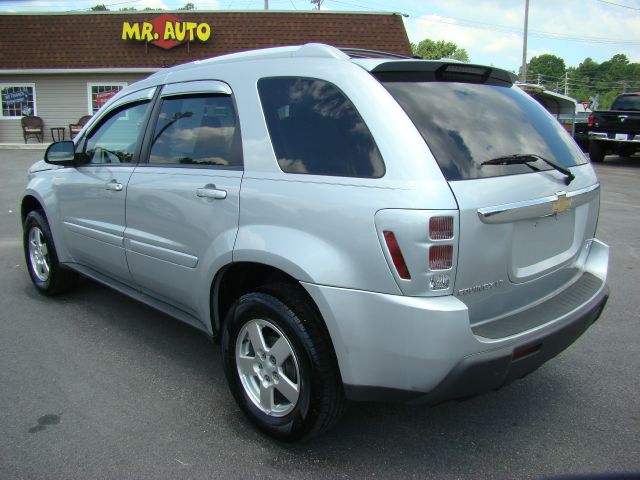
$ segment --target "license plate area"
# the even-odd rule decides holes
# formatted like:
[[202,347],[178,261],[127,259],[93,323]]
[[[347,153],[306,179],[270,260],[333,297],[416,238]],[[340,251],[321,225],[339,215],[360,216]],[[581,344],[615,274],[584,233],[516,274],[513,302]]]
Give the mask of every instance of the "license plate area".
[[575,237],[575,210],[571,209],[564,213],[534,219],[515,222],[513,226],[512,244],[509,276],[513,282],[518,283],[530,280],[562,266],[568,262],[577,253],[578,243]]

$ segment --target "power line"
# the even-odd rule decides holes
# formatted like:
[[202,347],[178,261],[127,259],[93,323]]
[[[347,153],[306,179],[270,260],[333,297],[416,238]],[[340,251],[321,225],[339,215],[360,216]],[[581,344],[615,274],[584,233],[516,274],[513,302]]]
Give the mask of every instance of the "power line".
[[[580,37],[567,35],[559,33],[534,30],[530,30],[529,35],[541,38],[545,38],[570,41],[577,41],[585,43],[610,44],[621,45],[640,45],[640,42],[601,37],[594,37],[584,36]],[[498,25],[486,24],[482,22],[467,22],[463,23],[459,20],[449,21],[438,19],[429,19],[422,17],[413,17],[416,21],[440,23],[457,26],[464,28],[473,28],[495,32],[498,31],[508,33],[520,33],[518,29]],[[489,29],[488,25],[494,27]],[[478,24],[479,26],[474,25],[474,23]],[[464,23],[469,23],[468,25]]]
[[633,10],[640,11],[640,8],[616,3],[605,0],[596,0],[598,1],[601,3],[602,3],[615,6],[629,9]]
[[[521,34],[521,30],[519,28],[485,22],[476,21],[453,17],[452,20],[427,18],[423,17],[427,14],[411,10],[408,10],[404,12],[411,18],[417,21],[424,22],[431,22],[457,26],[464,28],[474,28],[496,32],[512,33]],[[640,41],[632,41],[614,38],[585,36],[573,36],[560,33],[538,30],[530,30],[529,35],[541,38],[546,38],[571,41],[576,41],[585,43],[608,44],[627,45],[631,46],[640,45]],[[349,6],[353,6],[373,11],[377,10],[369,6],[353,2],[341,0],[326,0],[339,4]]]

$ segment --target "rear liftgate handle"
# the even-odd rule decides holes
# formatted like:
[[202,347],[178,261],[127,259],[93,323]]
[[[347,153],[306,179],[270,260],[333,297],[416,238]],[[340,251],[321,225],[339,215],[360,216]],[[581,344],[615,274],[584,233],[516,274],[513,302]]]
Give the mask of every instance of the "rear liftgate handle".
[[204,188],[198,188],[196,191],[196,195],[202,198],[217,199],[221,200],[227,198],[227,192],[223,190],[217,189],[215,185],[211,184],[207,184]]

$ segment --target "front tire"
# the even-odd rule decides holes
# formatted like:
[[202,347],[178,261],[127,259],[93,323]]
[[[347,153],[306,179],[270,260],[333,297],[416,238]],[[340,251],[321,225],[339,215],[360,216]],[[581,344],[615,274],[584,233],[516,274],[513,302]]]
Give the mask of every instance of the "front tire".
[[284,441],[292,441],[317,435],[332,426],[344,411],[346,403],[335,357],[328,336],[316,312],[294,288],[287,285],[278,285],[244,295],[237,300],[228,312],[222,332],[222,350],[224,369],[231,391],[243,412],[259,428],[270,435]]
[[23,226],[23,244],[26,263],[32,281],[40,293],[47,295],[56,295],[73,289],[77,285],[78,273],[62,268],[59,262],[49,225],[42,211],[31,211],[26,217]]

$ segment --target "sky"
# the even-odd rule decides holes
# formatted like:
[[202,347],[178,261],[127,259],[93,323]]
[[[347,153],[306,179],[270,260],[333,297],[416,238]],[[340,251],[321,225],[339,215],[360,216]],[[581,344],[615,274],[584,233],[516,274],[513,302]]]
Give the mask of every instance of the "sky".
[[[321,10],[346,11],[389,11],[402,13],[409,40],[416,43],[425,38],[450,41],[466,49],[472,62],[492,65],[515,71],[521,66],[525,0],[323,0]],[[529,0],[529,28],[527,58],[548,53],[564,58],[567,66],[578,66],[587,56],[598,62],[606,61],[618,53],[626,54],[630,61],[640,63],[640,0]],[[113,11],[124,7],[176,9],[184,5],[188,0],[0,0],[0,11],[19,12],[64,11],[83,11],[98,3],[104,3]],[[264,0],[190,0],[198,10],[253,10],[264,9]],[[268,0],[270,10],[307,11],[314,7],[309,0]]]

